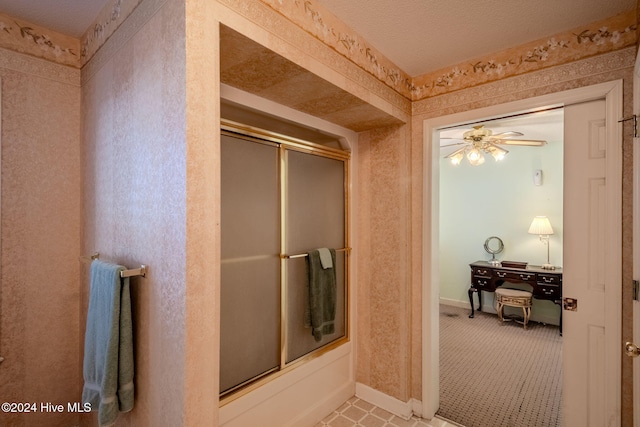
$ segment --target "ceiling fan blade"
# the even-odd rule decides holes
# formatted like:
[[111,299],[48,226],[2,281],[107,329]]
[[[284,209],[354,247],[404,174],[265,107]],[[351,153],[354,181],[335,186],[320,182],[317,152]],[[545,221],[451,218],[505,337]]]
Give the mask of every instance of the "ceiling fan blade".
[[445,144],[440,146],[441,148],[455,146],[462,145],[466,145],[469,143],[465,142],[461,142],[457,143]]
[[543,140],[511,140],[504,139],[497,141],[493,141],[494,143],[499,144],[509,145],[532,146],[542,146],[546,144],[547,142]]
[[502,139],[506,138],[519,136],[523,136],[523,134],[519,132],[512,131],[509,131],[500,133],[492,135],[491,135],[490,139]]

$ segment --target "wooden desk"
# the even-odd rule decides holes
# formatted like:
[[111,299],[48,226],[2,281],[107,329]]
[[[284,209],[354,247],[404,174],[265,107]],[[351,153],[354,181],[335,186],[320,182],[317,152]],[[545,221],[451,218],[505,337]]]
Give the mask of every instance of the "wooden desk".
[[[539,266],[528,266],[525,268],[518,268],[504,267],[500,265],[492,265],[486,261],[477,261],[470,264],[471,272],[471,284],[468,293],[471,309],[470,319],[474,317],[473,293],[477,293],[479,302],[478,312],[482,310],[482,291],[490,292],[494,292],[498,286],[502,286],[505,282],[520,283],[526,283],[532,287],[533,297],[540,300],[549,300],[561,306],[562,294],[562,269],[549,270],[543,269]],[[560,333],[562,333],[562,309],[560,312]]]

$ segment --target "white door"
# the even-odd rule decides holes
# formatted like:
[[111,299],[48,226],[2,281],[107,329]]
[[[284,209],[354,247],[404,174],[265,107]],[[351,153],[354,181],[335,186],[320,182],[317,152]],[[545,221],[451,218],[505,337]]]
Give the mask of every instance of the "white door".
[[[620,361],[622,348],[620,332],[621,247],[621,165],[619,128],[613,117],[606,118],[606,101],[604,99],[565,106],[564,237],[564,260],[563,295],[565,302],[563,313],[563,427],[593,427],[616,426],[620,425]],[[576,300],[576,311],[567,310],[567,297]]]

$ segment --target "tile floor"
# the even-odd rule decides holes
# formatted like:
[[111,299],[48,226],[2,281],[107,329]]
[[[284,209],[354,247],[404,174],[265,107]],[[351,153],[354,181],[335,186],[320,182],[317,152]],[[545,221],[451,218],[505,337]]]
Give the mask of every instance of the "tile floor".
[[369,427],[459,427],[458,425],[435,418],[429,421],[417,417],[413,417],[409,420],[405,420],[367,402],[356,397],[352,397],[339,408],[325,418],[314,427],[352,427],[356,426]]

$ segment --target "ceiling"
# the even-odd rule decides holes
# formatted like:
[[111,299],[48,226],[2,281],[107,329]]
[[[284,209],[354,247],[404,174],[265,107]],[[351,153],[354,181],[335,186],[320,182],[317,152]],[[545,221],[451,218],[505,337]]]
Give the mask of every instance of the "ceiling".
[[[636,7],[636,0],[446,0],[317,0],[397,65],[411,76],[417,76],[468,60],[568,30],[603,19]],[[46,27],[61,33],[80,38],[96,17],[108,0],[0,0],[0,12]]]

